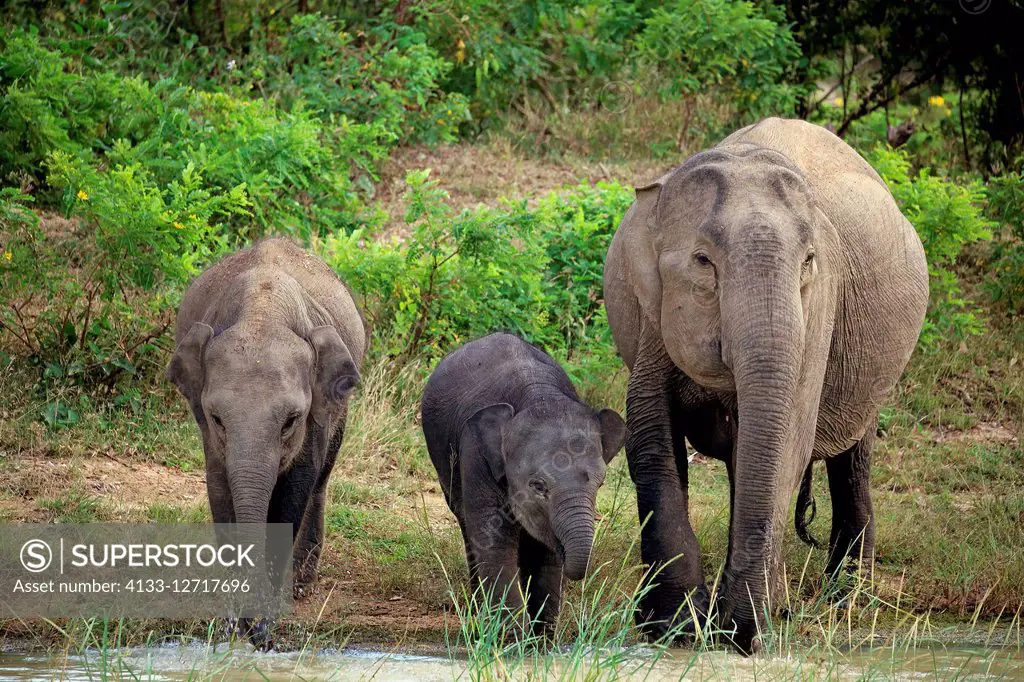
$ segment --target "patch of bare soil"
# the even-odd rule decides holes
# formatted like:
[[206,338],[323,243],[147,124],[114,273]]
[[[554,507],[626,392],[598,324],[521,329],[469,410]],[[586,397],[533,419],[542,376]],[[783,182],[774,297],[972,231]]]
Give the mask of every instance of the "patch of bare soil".
[[126,520],[144,515],[155,502],[175,507],[184,507],[206,503],[205,478],[202,473],[182,471],[155,463],[117,457],[101,453],[86,458],[55,458],[39,454],[23,453],[5,465],[3,489],[9,494],[0,507],[3,517],[10,520],[43,522],[51,520],[52,512],[40,506],[40,501],[76,494],[97,498],[110,509],[101,509],[112,520]]
[[1019,437],[1005,425],[997,422],[981,422],[966,430],[947,427],[938,429],[933,436],[933,441],[938,443],[955,442],[961,442],[984,443],[1017,446],[1020,442]]
[[313,632],[324,632],[336,627],[342,627],[350,640],[394,643],[440,641],[443,633],[452,623],[444,607],[424,602],[407,595],[381,593],[373,567],[354,557],[345,556],[328,543],[321,558],[320,574],[310,594],[294,604],[293,618]]

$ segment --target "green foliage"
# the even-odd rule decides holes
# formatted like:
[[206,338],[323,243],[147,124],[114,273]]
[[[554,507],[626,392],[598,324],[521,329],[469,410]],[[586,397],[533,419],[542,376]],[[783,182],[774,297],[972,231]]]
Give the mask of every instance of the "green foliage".
[[[940,0],[900,3],[877,0],[837,3],[813,3],[802,0],[775,0],[775,4],[785,8],[809,64],[824,60],[838,62],[834,75],[839,82],[839,94],[850,100],[836,129],[843,137],[851,122],[876,110],[886,108],[894,100],[924,85],[939,88],[971,94],[971,106],[964,109],[965,121],[985,138],[980,154],[973,157],[973,161],[1009,160],[1013,155],[1004,153],[1024,143],[1024,110],[1020,107],[1021,55],[1020,27],[1024,19],[1024,5],[1018,2],[956,3]],[[806,82],[813,82],[814,75],[808,72],[797,76]],[[801,107],[800,114],[810,113],[811,102]],[[871,67],[864,68],[870,54]]]
[[567,2],[563,0],[519,1],[498,4],[485,0],[424,3],[417,13],[417,24],[426,34],[431,45],[454,64],[446,87],[469,96],[474,116],[482,125],[506,116],[511,107],[523,112],[524,103],[533,99],[550,112],[607,108],[621,112],[635,97],[648,91],[660,93],[664,100],[674,102],[709,93],[732,106],[739,116],[791,110],[803,92],[784,83],[783,75],[788,63],[801,53],[784,21],[782,12],[772,6],[736,0],[681,0],[665,5],[594,0]]
[[[899,149],[917,164],[940,168],[950,166],[950,159],[956,160],[962,153],[958,118],[959,106],[952,96],[946,97],[939,95],[926,96],[923,92],[920,96],[908,97],[893,104],[885,110],[879,109],[851,122],[842,139],[864,155],[869,155],[876,146],[887,141],[889,126],[896,126],[907,121],[914,124],[914,132]],[[820,125],[831,125],[834,130],[841,125],[851,106],[855,106],[856,102],[845,101],[842,96],[832,92],[812,113],[810,119]]]
[[137,174],[155,190],[175,181],[188,169],[206,179],[206,193],[235,195],[243,190],[251,200],[255,226],[237,216],[224,224],[234,235],[255,236],[273,231],[305,236],[358,223],[361,200],[351,179],[386,154],[377,141],[385,135],[378,125],[353,123],[342,117],[329,128],[300,106],[284,112],[267,100],[252,100],[223,93],[198,92],[163,81],[153,85],[84,65],[41,46],[37,36],[16,32],[0,54],[0,130],[5,130],[7,144],[0,148],[0,169],[7,175],[23,177],[22,183],[43,184],[48,157],[59,152],[76,159],[78,165],[92,165],[98,175],[120,166],[137,168]]
[[[324,246],[329,262],[363,299],[361,303],[373,329],[375,351],[406,359],[422,354],[436,358],[464,342],[496,330],[514,331],[565,360],[614,357],[601,299],[603,263],[609,238],[632,200],[632,191],[616,184],[584,185],[542,198],[535,209],[522,202],[510,202],[497,209],[480,207],[456,213],[445,204],[446,194],[429,177],[429,171],[410,172],[407,219],[414,231],[402,239],[378,240],[360,231],[330,238]],[[594,368],[584,362],[578,369]]]
[[[150,342],[164,333],[178,292],[190,276],[222,246],[212,226],[232,215],[244,211],[247,201],[242,189],[218,196],[203,189],[203,178],[189,165],[178,178],[159,190],[150,174],[138,165],[120,166],[103,173],[74,156],[58,150],[49,157],[49,184],[62,191],[64,211],[79,218],[74,223],[52,215],[44,222],[21,207],[22,196],[5,189],[0,211],[0,237],[5,255],[0,266],[0,282],[5,293],[5,305],[0,311],[0,323],[16,339],[18,348],[42,368],[43,383],[102,382],[111,387],[121,376],[135,376],[140,359],[156,350]],[[53,404],[47,424],[74,423],[74,413]]]
[[568,355],[594,341],[606,341],[606,321],[602,321],[603,309],[603,269],[608,247],[622,217],[635,199],[633,190],[614,183],[599,183],[594,187],[585,184],[542,198],[536,210],[544,225],[544,240],[547,259],[546,287],[550,302],[550,310],[558,329],[559,346],[564,347]]
[[1024,313],[1024,174],[1017,172],[991,178],[988,186],[989,204],[989,215],[1004,229],[1000,239],[994,243],[991,277],[986,281],[986,286],[997,302],[1001,303],[1011,312],[1017,314]]
[[371,322],[378,351],[407,359],[423,352],[436,358],[456,345],[496,329],[510,329],[542,343],[548,333],[546,303],[538,264],[545,261],[543,246],[536,237],[536,219],[521,202],[501,209],[474,209],[455,214],[443,203],[448,195],[429,179],[429,170],[409,173],[409,205],[406,221],[414,226],[412,234],[406,239],[380,243],[361,232],[337,236],[326,242],[331,264],[350,285],[365,298],[363,308]]
[[799,57],[800,50],[788,28],[779,22],[769,6],[734,0],[676,0],[653,11],[638,42],[639,53],[659,73],[663,98],[697,94],[711,87],[721,88],[728,92],[738,110],[753,113],[789,111],[795,107],[797,94],[794,88],[783,83],[782,77],[789,62]]
[[397,141],[434,143],[455,140],[460,124],[468,120],[468,103],[462,94],[443,92],[439,86],[452,66],[426,44],[424,35],[408,27],[391,24],[371,28],[368,35],[360,31],[358,37],[349,32],[338,22],[316,15],[301,15],[293,18],[287,33],[281,37],[265,36],[258,49],[238,62],[231,77],[232,82],[252,79],[246,85],[270,92],[286,110],[301,102],[325,122],[346,119],[376,125],[382,139],[390,143]]
[[[291,23],[283,54],[266,63],[266,53],[253,54],[247,68],[265,73],[245,86],[277,88],[272,97],[242,96],[240,70],[222,91],[200,91],[165,80],[154,82],[114,72],[72,42],[46,39],[36,32],[13,30],[0,36],[0,174],[28,189],[70,221],[51,216],[44,223],[24,206],[36,197],[10,187],[0,193],[0,271],[5,297],[0,322],[16,349],[39,367],[43,392],[56,385],[107,386],[124,392],[166,334],[176,302],[188,279],[228,248],[271,232],[304,238],[358,227],[375,218],[364,203],[379,164],[398,139],[449,140],[466,114],[462,96],[440,94],[435,85],[447,68],[416,36],[384,37],[358,45],[332,21],[308,15]],[[48,397],[43,418],[52,428],[75,423],[74,408]]]
[[928,259],[931,278],[931,304],[921,339],[922,346],[935,350],[944,340],[961,340],[967,336],[981,334],[984,324],[972,302],[963,297],[960,284],[952,268],[966,245],[991,238],[992,223],[986,219],[980,208],[985,202],[985,187],[980,181],[957,183],[934,175],[925,167],[913,175],[908,157],[902,152],[879,146],[869,155],[872,165],[889,186],[903,213],[914,227],[920,237]]

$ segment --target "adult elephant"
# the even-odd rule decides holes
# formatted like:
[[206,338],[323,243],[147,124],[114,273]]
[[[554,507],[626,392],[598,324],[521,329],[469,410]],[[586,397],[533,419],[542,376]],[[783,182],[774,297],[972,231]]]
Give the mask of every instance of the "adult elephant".
[[650,631],[663,632],[690,613],[683,605],[689,593],[700,615],[708,613],[710,596],[703,576],[698,543],[688,517],[686,439],[697,451],[726,462],[730,483],[729,548],[717,606],[723,628],[735,628],[733,639],[740,651],[753,652],[779,573],[784,520],[792,494],[813,460],[825,459],[833,507],[830,571],[842,566],[847,558],[872,559],[874,535],[869,484],[870,451],[880,403],[896,383],[916,344],[928,301],[928,273],[921,242],[879,176],[853,149],[823,128],[801,121],[772,118],[742,129],[637,192],[637,198],[618,228],[607,255],[604,288],[609,321],[618,350],[631,371],[628,389],[626,452],[642,523],[642,558],[651,568],[651,589],[644,595],[636,618]]

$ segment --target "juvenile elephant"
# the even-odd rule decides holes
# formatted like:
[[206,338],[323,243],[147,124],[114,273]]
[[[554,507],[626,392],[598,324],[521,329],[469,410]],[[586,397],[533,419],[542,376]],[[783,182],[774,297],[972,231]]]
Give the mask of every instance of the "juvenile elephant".
[[726,462],[731,490],[729,547],[718,606],[723,628],[736,627],[734,642],[744,652],[757,650],[756,636],[777,583],[785,517],[792,494],[812,460],[825,459],[833,508],[830,571],[859,556],[870,563],[875,545],[868,470],[879,405],[898,380],[916,344],[928,301],[928,273],[921,242],[878,175],[856,152],[829,131],[806,122],[771,118],[740,130],[637,192],[637,199],[622,221],[607,254],[604,288],[608,318],[618,350],[631,371],[627,401],[627,456],[642,521],[642,559],[658,571],[636,617],[656,633],[686,617],[678,611],[690,591],[699,612],[707,613],[710,604],[697,541],[688,516],[686,439],[698,451]]
[[511,334],[494,334],[466,344],[443,359],[428,380],[422,401],[422,422],[427,446],[447,501],[462,530],[474,589],[482,584],[496,601],[515,613],[523,610],[523,594],[529,586],[526,612],[541,631],[554,624],[558,614],[562,577],[582,579],[588,566],[594,534],[596,494],[605,477],[606,464],[624,444],[625,423],[613,409],[593,410],[580,400],[566,372],[546,353]]
[[178,312],[176,328],[177,347],[166,373],[188,401],[201,432],[205,456],[208,495],[214,523],[293,523],[293,565],[297,595],[314,580],[323,540],[325,493],[344,432],[349,394],[359,379],[359,367],[367,345],[363,321],[347,288],[327,265],[286,239],[269,239],[226,257],[199,276],[188,288]]

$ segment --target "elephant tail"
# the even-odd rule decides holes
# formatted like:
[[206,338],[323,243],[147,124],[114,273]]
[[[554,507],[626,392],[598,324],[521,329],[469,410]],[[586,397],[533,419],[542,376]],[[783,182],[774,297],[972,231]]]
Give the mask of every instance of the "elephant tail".
[[816,504],[813,496],[812,487],[813,460],[807,466],[800,485],[795,510],[795,526],[798,537],[807,544],[816,548],[821,548],[822,544],[810,533],[809,526],[813,521],[816,515]]

